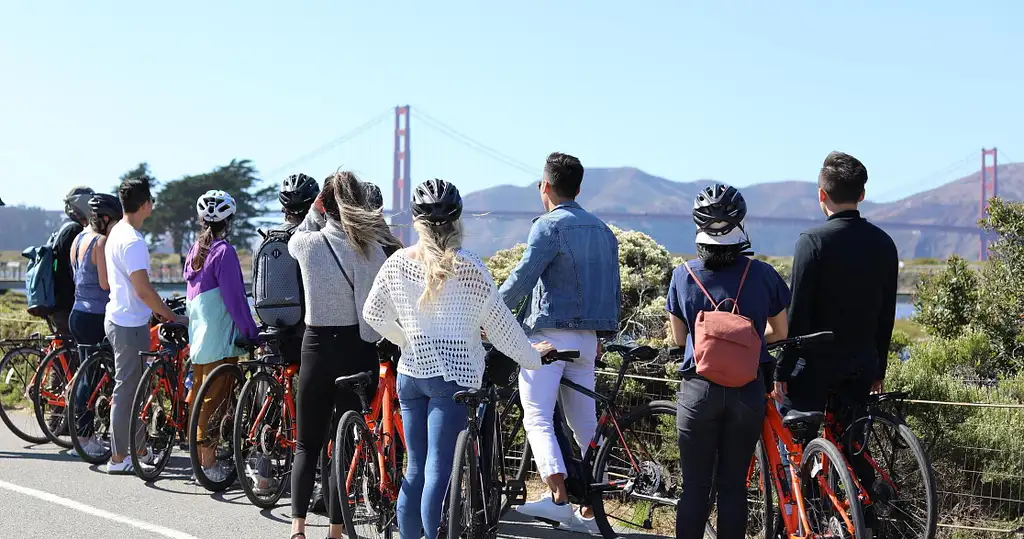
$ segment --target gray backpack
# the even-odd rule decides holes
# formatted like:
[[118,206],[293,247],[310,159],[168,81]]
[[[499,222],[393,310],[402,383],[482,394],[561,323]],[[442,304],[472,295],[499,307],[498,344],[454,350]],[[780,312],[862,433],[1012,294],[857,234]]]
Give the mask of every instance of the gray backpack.
[[296,227],[292,226],[286,229],[267,232],[259,231],[263,239],[253,258],[252,293],[256,314],[261,323],[267,326],[278,328],[292,328],[303,322],[304,312],[303,290],[299,266],[288,250],[288,243]]

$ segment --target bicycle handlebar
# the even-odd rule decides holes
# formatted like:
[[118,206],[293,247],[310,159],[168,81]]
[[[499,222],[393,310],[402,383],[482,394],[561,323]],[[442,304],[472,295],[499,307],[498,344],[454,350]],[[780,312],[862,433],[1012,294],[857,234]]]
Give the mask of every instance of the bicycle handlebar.
[[811,334],[784,339],[767,345],[769,351],[772,351],[784,348],[797,348],[810,345],[823,343],[832,342],[834,338],[833,332],[829,331],[823,331]]
[[579,358],[580,354],[578,350],[554,350],[541,357],[542,364],[547,365],[557,361],[563,361],[571,363],[575,359]]

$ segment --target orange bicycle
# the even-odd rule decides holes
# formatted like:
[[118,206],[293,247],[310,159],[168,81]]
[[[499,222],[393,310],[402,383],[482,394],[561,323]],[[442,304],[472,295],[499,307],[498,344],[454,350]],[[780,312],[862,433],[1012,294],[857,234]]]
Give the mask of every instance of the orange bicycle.
[[[838,395],[832,395],[825,417],[824,437],[842,450],[866,514],[871,513],[872,525],[881,537],[904,537],[908,539],[931,539],[935,534],[938,519],[936,489],[933,471],[928,456],[920,442],[903,420],[902,403],[908,397],[903,392],[870,395],[863,413],[845,428],[838,419],[835,410],[843,410],[844,403]],[[863,476],[874,477],[872,484],[864,486],[849,457],[859,461]]]
[[392,537],[397,529],[396,514],[398,496],[403,477],[404,433],[396,386],[397,374],[397,353],[391,349],[380,353],[380,363],[378,389],[370,405],[366,390],[373,380],[374,373],[368,372],[338,378],[335,383],[340,391],[353,391],[358,395],[363,407],[363,412],[348,411],[340,419],[335,436],[332,478],[337,483],[346,535],[351,539],[360,538]]
[[68,335],[58,334],[46,337],[48,344],[44,350],[45,356],[42,360],[33,378],[33,388],[30,394],[34,396],[33,409],[36,420],[46,440],[66,449],[73,449],[66,415],[67,401],[66,396],[68,387],[79,365],[79,360],[73,339]]
[[[825,537],[868,539],[856,484],[842,454],[835,444],[824,438],[815,438],[804,446],[799,442],[816,433],[824,416],[822,412],[789,411],[783,416],[769,394],[761,438],[756,447],[748,473],[748,512],[747,537],[806,539]],[[772,351],[831,341],[832,332],[822,332],[771,343],[767,347]],[[716,536],[715,530],[709,518],[707,534]],[[781,511],[775,511],[775,502]]]
[[129,430],[132,435],[130,445],[131,455],[144,455],[148,451],[154,458],[151,464],[144,464],[135,459],[134,473],[145,481],[152,481],[160,475],[168,463],[175,444],[187,444],[189,414],[186,399],[185,379],[191,364],[189,358],[188,327],[182,324],[168,322],[159,325],[156,331],[160,345],[156,352],[139,352],[148,365],[135,392]]

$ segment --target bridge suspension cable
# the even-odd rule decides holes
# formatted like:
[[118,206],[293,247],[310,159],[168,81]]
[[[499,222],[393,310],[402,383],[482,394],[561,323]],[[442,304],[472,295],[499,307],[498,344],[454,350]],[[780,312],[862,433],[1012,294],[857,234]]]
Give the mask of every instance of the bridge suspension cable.
[[413,114],[418,121],[462,145],[479,153],[529,175],[535,179],[541,177],[542,173],[537,167],[529,165],[480,142],[473,138],[458,131],[419,108],[413,108]]
[[[905,185],[913,189],[918,193],[939,187],[949,182],[949,176],[959,171],[966,169],[966,167],[977,163],[977,152],[972,152],[964,157],[953,162],[916,180]],[[903,190],[905,187],[894,187],[872,197],[871,200],[877,202],[882,202]]]
[[353,139],[359,136],[392,116],[394,112],[392,108],[387,108],[379,114],[348,132],[326,143],[321,146],[274,169],[263,177],[266,178],[275,178],[282,174],[289,172],[299,165],[317,157],[344,143]]

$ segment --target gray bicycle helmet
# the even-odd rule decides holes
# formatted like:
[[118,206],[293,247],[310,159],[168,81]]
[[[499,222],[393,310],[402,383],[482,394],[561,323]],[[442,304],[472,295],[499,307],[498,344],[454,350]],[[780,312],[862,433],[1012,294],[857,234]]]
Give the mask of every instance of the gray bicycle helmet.
[[69,191],[64,199],[66,215],[72,219],[78,221],[87,220],[90,210],[88,203],[94,193],[93,189],[83,186],[78,186]]
[[441,225],[454,222],[461,216],[463,205],[461,196],[455,185],[440,179],[432,179],[424,182],[416,187],[413,194],[412,213],[414,219],[425,221],[433,225]]

